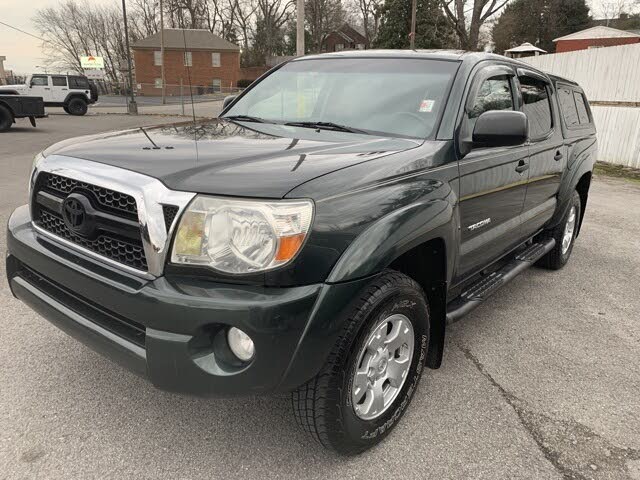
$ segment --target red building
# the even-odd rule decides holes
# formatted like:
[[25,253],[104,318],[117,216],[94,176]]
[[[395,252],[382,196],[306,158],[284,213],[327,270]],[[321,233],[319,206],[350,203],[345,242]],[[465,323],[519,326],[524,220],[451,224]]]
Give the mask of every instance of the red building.
[[164,29],[164,59],[162,57],[160,47],[160,32],[132,44],[135,66],[135,78],[138,94],[145,95],[160,95],[162,90],[161,66],[164,61],[166,95],[178,95],[181,91],[180,84],[184,85],[182,92],[188,92],[187,87],[190,81],[195,93],[211,93],[237,87],[237,82],[241,78],[240,59],[240,47],[206,30],[194,29]]
[[340,29],[330,33],[324,41],[322,45],[322,52],[332,52],[346,50],[364,50],[369,48],[369,43],[365,36],[352,27],[345,23]]
[[622,45],[640,43],[640,35],[633,32],[621,30],[604,26],[598,26],[576,32],[553,40],[556,44],[556,53],[588,49]]

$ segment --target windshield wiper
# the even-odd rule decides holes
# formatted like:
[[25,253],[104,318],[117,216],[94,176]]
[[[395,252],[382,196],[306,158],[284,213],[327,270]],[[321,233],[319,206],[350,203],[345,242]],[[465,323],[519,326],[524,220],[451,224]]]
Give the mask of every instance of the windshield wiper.
[[265,120],[261,118],[252,116],[244,115],[233,115],[229,116],[221,117],[221,118],[230,120],[235,121],[253,122],[258,123],[265,123]]
[[343,125],[330,122],[323,122],[304,121],[300,122],[288,122],[284,125],[291,126],[296,126],[306,128],[311,128],[329,130],[345,132],[354,133],[368,133],[366,131]]

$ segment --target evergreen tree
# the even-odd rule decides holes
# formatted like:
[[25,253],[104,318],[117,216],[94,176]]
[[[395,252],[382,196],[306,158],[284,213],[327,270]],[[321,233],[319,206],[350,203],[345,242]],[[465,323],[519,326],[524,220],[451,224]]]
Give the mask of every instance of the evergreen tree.
[[[455,48],[457,44],[455,32],[446,19],[441,9],[439,0],[417,0],[416,34],[415,45],[417,49],[446,48]],[[405,49],[410,47],[411,12],[412,0],[386,0],[383,7],[378,35],[374,44],[375,48],[394,49]]]
[[555,50],[553,39],[591,27],[593,23],[585,0],[513,0],[505,9],[494,25],[492,32],[496,52],[501,53],[508,49],[526,42],[531,43],[551,53]]

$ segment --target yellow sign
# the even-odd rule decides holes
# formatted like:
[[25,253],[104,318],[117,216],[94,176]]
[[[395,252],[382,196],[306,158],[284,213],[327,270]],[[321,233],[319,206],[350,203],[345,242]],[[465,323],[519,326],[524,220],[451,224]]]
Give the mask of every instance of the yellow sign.
[[82,68],[104,69],[104,62],[103,57],[93,56],[86,56],[84,57],[80,57],[81,65]]

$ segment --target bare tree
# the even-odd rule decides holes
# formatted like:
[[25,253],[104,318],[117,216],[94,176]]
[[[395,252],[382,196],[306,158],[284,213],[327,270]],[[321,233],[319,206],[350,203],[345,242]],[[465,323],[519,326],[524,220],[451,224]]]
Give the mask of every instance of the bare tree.
[[357,6],[361,15],[362,25],[363,30],[369,44],[373,43],[377,35],[384,2],[383,0],[357,0]]
[[340,0],[306,0],[305,8],[306,20],[311,38],[311,52],[320,52],[323,43],[331,32],[339,29],[345,17]]
[[459,40],[460,47],[466,50],[477,50],[481,27],[488,19],[499,11],[507,4],[509,0],[441,0],[444,11],[451,24],[455,30]]
[[609,26],[612,20],[619,18],[621,14],[626,13],[632,10],[632,1],[628,0],[599,0],[596,4],[602,18],[606,20],[605,26]]
[[174,28],[184,28],[195,29],[206,27],[204,22],[207,12],[207,0],[166,0],[165,7],[167,11],[170,24]]
[[160,4],[158,0],[130,0],[131,6],[129,9],[133,18],[138,21],[134,21],[131,26],[132,30],[135,30],[140,37],[146,37],[154,34],[158,32],[160,27],[159,16]]

